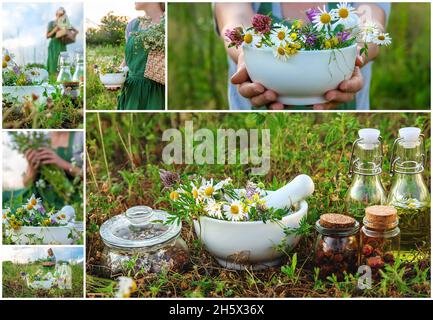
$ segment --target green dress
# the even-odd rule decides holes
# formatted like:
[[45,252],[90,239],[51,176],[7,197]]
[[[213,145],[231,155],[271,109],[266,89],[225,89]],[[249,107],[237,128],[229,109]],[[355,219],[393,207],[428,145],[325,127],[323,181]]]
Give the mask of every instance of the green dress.
[[118,110],[163,110],[165,106],[165,86],[150,79],[144,77],[145,66],[146,66],[148,54],[144,49],[142,45],[137,38],[136,32],[146,32],[146,30],[139,31],[140,21],[137,19],[132,22],[131,32],[127,40],[125,51],[125,62],[129,69],[128,74],[121,93],[118,99]]
[[[60,40],[55,37],[55,34],[53,34],[49,42],[48,51],[47,66],[47,70],[50,75],[55,75],[58,71],[58,58],[60,54],[60,52],[66,51],[66,45],[60,41]],[[51,21],[48,25],[47,31],[50,32],[54,29],[56,25],[56,21]]]
[[[49,210],[53,208],[60,209],[64,206],[71,203],[65,203],[65,201],[52,191],[51,193],[51,188],[48,184],[45,188],[39,187],[38,188],[35,183],[29,188],[25,188],[17,190],[11,191],[2,191],[3,199],[3,208],[9,207],[11,199],[17,200],[23,203],[34,194],[38,197],[41,197],[43,203],[51,206],[45,209]],[[68,147],[58,147],[54,149],[55,153],[64,160],[70,162],[74,155],[73,148],[75,132],[70,132],[69,136]],[[73,194],[71,201],[73,203],[78,203],[82,201],[79,194]],[[37,175],[35,181],[38,181],[39,177]]]
[[[290,26],[287,21],[273,15],[272,12],[272,3],[267,2],[265,3],[261,3],[260,5],[257,13],[259,13],[265,15],[271,15],[272,18],[274,22],[282,23],[288,25],[290,28]],[[356,99],[352,100],[352,101],[340,104],[337,109],[338,110],[356,110]],[[291,105],[290,110],[311,110],[312,106],[292,106]],[[337,3],[332,2],[327,4],[328,10],[331,10],[337,8]],[[255,108],[258,109],[267,109],[264,107],[262,108]]]

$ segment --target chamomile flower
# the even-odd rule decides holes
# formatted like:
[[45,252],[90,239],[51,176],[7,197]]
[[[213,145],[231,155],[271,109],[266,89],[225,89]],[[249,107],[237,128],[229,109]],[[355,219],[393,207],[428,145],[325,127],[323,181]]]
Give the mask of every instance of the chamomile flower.
[[289,52],[287,51],[285,47],[281,44],[281,45],[275,47],[273,51],[275,57],[279,60],[283,61],[287,61],[287,60],[290,56]]
[[254,30],[247,30],[247,29],[243,31],[243,44],[246,46],[253,47],[257,47],[257,48],[261,47],[262,43],[262,39],[260,35],[254,32]]
[[358,31],[359,31],[357,38],[358,43],[359,42],[372,42],[373,39],[376,34],[380,33],[380,30],[377,24],[371,21],[367,21]]
[[28,199],[26,204],[24,205],[25,209],[29,210],[29,211],[34,209],[38,210],[41,205],[42,202],[40,198],[36,198],[36,197],[33,193],[32,196]]
[[316,30],[321,31],[325,28],[330,29],[332,25],[332,17],[331,13],[327,12],[325,6],[324,6],[322,10],[319,6],[317,13],[314,18],[313,23]]
[[382,32],[372,35],[371,42],[375,43],[374,44],[387,46],[391,44],[392,40],[388,33],[383,33]]
[[219,203],[212,199],[210,199],[204,209],[207,214],[212,217],[219,218],[217,219],[222,219],[223,217],[221,205],[221,203]]
[[334,21],[335,20],[337,21],[331,26],[334,28],[340,24],[349,29],[355,27],[359,22],[359,18],[357,14],[355,13],[355,9],[349,4],[346,2],[342,2],[338,4],[336,9],[331,10],[330,14],[332,15]]
[[208,180],[203,179],[202,182],[202,184],[199,189],[199,193],[203,198],[207,199],[211,198],[214,194],[216,190],[213,184],[213,179],[206,181]]
[[288,27],[281,24],[276,24],[274,29],[272,31],[270,37],[271,37],[271,41],[277,46],[281,46],[282,45],[290,39],[290,31]]
[[219,190],[231,184],[232,182],[232,178],[228,177],[230,178],[227,178],[219,182],[214,186],[215,188],[215,190]]
[[132,295],[131,294],[137,291],[137,285],[135,281],[131,278],[127,277],[119,277],[118,279],[118,283],[116,295],[116,298],[128,298]]
[[234,221],[239,221],[244,219],[247,215],[248,211],[248,207],[244,205],[244,204],[237,200],[233,201],[229,204],[224,206],[223,208],[225,217],[229,220]]

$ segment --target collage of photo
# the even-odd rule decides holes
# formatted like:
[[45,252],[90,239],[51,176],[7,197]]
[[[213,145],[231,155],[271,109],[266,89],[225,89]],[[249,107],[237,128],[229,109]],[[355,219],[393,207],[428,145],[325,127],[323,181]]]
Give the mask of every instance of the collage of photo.
[[63,1],[7,0],[1,2],[2,89],[1,180],[0,300],[31,299],[99,300],[176,298],[341,299],[410,298],[431,299],[431,2],[244,2],[206,2],[184,1],[152,2],[67,0]]

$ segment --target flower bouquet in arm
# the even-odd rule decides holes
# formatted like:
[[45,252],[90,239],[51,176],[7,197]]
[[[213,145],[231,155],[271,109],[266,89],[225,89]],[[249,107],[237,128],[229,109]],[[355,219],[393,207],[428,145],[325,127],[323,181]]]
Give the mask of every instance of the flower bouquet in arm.
[[182,182],[177,174],[161,170],[161,177],[166,189],[168,189],[167,196],[171,205],[171,223],[186,221],[193,224],[197,237],[202,241],[206,248],[217,260],[224,267],[235,269],[242,269],[246,264],[258,269],[279,264],[283,253],[275,249],[279,245],[293,247],[297,244],[299,237],[287,234],[287,230],[299,228],[302,218],[307,214],[308,205],[303,199],[312,194],[314,190],[314,185],[310,177],[303,175],[297,177],[284,187],[276,191],[266,191],[263,184],[259,183],[248,182],[244,189],[236,189],[230,178],[217,182],[212,179],[195,179]]
[[165,84],[165,17],[163,16],[158,24],[153,24],[151,23],[150,19],[144,17],[140,18],[140,23],[143,27],[143,30],[137,32],[139,38],[144,50],[148,52],[148,56],[144,74],[145,77],[161,84]]
[[308,21],[297,20],[274,23],[271,17],[259,14],[254,15],[251,27],[237,27],[225,33],[229,47],[242,48],[247,71],[251,79],[255,82],[260,83],[278,94],[280,102],[287,105],[309,105],[326,102],[324,95],[327,91],[336,89],[342,81],[350,78],[354,70],[358,47],[360,55],[368,55],[368,45],[372,43],[379,46],[392,44],[388,33],[384,33],[373,23],[367,22],[363,24],[352,6],[346,3],[339,3],[336,8],[328,12],[325,7],[313,9],[309,9],[306,13]]

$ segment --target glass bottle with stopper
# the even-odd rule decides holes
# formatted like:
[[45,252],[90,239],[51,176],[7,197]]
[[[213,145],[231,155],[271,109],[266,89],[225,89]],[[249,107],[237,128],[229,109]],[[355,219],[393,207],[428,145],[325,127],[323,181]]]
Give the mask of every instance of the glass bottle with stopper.
[[392,185],[388,198],[388,204],[396,207],[401,231],[401,252],[404,258],[411,253],[409,252],[429,243],[430,231],[430,194],[424,179],[423,175],[426,159],[425,153],[424,138],[419,128],[411,127],[407,127],[399,130],[399,136],[395,141],[392,148],[390,163],[390,172],[393,177]]
[[359,138],[355,140],[352,147],[352,151],[349,163],[349,176],[353,178],[350,186],[347,192],[346,199],[346,204],[347,212],[361,222],[365,212],[365,207],[373,205],[386,204],[386,195],[381,180],[383,153],[382,143],[379,130],[375,129],[366,128],[358,131]]
[[65,51],[60,53],[58,60],[59,72],[57,79],[57,83],[62,84],[72,81],[71,66],[70,56],[68,52]]
[[82,52],[83,51],[76,51],[75,54],[75,70],[72,79],[73,82],[79,82],[81,86],[82,83],[83,85],[84,79],[84,56]]

